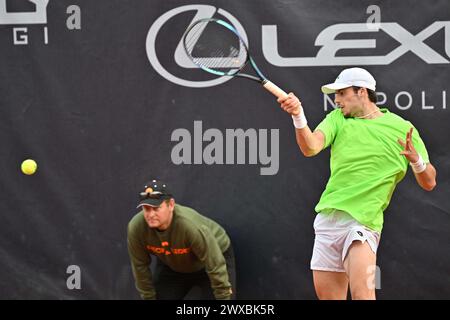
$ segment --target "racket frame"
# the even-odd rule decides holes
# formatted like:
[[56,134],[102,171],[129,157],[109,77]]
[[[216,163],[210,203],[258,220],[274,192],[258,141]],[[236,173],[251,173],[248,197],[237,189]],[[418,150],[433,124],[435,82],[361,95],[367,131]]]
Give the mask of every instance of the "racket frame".
[[[265,77],[261,71],[257,66],[250,54],[250,51],[247,44],[236,29],[230,24],[220,19],[212,18],[204,18],[196,21],[189,26],[184,33],[182,37],[183,46],[187,55],[193,63],[205,71],[216,75],[223,76],[234,76],[246,78],[257,82],[263,85],[264,88],[270,92],[275,96],[279,98],[287,96],[286,92],[270,81]],[[232,73],[218,71],[207,67],[195,61],[187,47],[186,42],[186,37],[191,30],[197,25],[205,22],[213,22],[221,25],[229,30],[235,34],[238,38],[246,51],[247,56],[245,61],[240,68],[233,69],[231,70],[236,70]],[[256,73],[257,77],[252,75],[244,73],[239,73],[250,61],[250,64]]]
[[[226,22],[220,19],[212,18],[203,18],[205,19],[200,19],[191,24],[186,30],[182,37],[183,41],[183,46],[187,54],[192,62],[199,67],[205,71],[216,75],[223,76],[235,76],[247,78],[251,80],[256,81],[264,85],[267,79],[256,65],[253,59],[250,55],[250,52],[248,46],[244,40],[238,32],[233,26]],[[223,26],[235,34],[238,38],[246,51],[247,56],[245,61],[240,68],[232,69],[233,71],[232,73],[228,72],[223,72],[213,69],[207,67],[195,61],[195,60],[190,53],[187,47],[186,41],[186,37],[191,30],[197,25],[206,22],[213,22]],[[256,72],[257,76],[241,73],[240,72],[249,62],[254,70]]]

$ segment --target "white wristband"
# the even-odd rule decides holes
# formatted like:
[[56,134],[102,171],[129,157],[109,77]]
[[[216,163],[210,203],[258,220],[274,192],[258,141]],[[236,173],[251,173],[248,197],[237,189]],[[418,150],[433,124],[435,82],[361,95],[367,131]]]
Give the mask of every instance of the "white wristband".
[[414,163],[410,163],[411,169],[412,167],[413,172],[417,173],[421,173],[421,172],[425,171],[426,167],[426,164],[420,154],[419,155],[419,159],[415,162]]
[[307,125],[307,120],[304,113],[302,107],[298,115],[292,115],[293,123],[296,129],[302,129],[306,127]]

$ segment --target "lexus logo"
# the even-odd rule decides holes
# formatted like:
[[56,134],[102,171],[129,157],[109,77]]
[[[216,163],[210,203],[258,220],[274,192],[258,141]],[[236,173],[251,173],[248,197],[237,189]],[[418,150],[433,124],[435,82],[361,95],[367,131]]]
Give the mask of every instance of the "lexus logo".
[[[315,56],[284,57],[280,55],[282,44],[278,40],[278,34],[277,25],[261,25],[261,34],[262,52],[267,62],[277,67],[304,67],[366,65],[389,65],[408,53],[412,53],[428,64],[450,64],[450,21],[435,21],[418,33],[413,34],[396,22],[384,22],[378,23],[377,28],[371,28],[365,23],[341,23],[328,26],[317,35],[314,46],[319,47]],[[213,86],[229,81],[230,77],[221,77],[207,81],[194,81],[180,78],[167,71],[160,62],[155,47],[158,33],[163,25],[175,16],[188,11],[195,11],[196,13],[191,23],[199,19],[212,17],[217,13],[233,24],[248,45],[247,36],[242,26],[235,17],[225,10],[208,5],[187,5],[172,9],[161,16],[151,26],[146,38],[146,48],[148,59],[155,70],[166,79],[172,82],[183,86],[199,88]],[[364,49],[368,51],[378,48],[376,39],[367,36],[382,32],[397,42],[396,47],[384,55],[377,54],[360,56],[352,52],[353,49]],[[174,52],[174,60],[178,66],[186,70],[197,68],[190,60],[184,51],[181,38]],[[446,58],[442,53],[425,42],[429,38],[444,30],[443,43]],[[348,54],[344,56],[336,56],[337,51],[348,49]],[[351,38],[347,35],[344,40],[339,37],[351,33]],[[298,43],[299,46],[304,44]]]
[[[156,42],[158,33],[163,25],[168,21],[181,13],[189,11],[197,11],[190,24],[199,19],[212,18],[217,13],[227,19],[235,27],[242,37],[245,42],[248,43],[247,36],[244,29],[240,23],[235,17],[225,10],[208,5],[186,5],[171,10],[165,13],[158,18],[149,29],[146,40],[146,50],[149,61],[155,70],[162,76],[168,80],[179,85],[198,88],[218,85],[228,81],[231,77],[220,77],[212,80],[202,81],[195,81],[183,79],[172,74],[165,69],[160,62],[156,50]],[[189,59],[184,50],[181,37],[174,54],[174,60],[178,66],[188,69],[197,69],[198,67]]]

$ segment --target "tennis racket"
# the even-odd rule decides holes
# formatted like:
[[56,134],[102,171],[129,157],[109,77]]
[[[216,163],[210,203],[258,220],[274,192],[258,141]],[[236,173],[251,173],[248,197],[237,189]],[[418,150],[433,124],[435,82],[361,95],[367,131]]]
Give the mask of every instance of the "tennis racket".
[[[192,62],[203,70],[212,74],[223,76],[235,76],[259,82],[266,89],[278,98],[287,96],[287,93],[266,78],[259,69],[250,55],[248,47],[244,40],[235,28],[231,25],[223,20],[211,18],[197,20],[189,26],[182,37],[185,51]],[[241,72],[249,62],[255,72],[255,76]]]

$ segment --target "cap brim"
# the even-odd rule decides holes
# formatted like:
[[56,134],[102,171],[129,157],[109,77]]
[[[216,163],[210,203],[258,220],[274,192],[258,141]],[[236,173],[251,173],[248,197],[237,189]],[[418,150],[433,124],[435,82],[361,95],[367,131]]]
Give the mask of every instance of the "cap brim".
[[339,83],[329,83],[331,84],[324,85],[321,87],[321,91],[326,94],[336,93],[334,92],[337,90],[343,89],[353,86],[349,84]]
[[164,200],[167,200],[165,199],[153,199],[149,198],[140,202],[137,208],[139,208],[146,205],[154,207],[159,207]]

